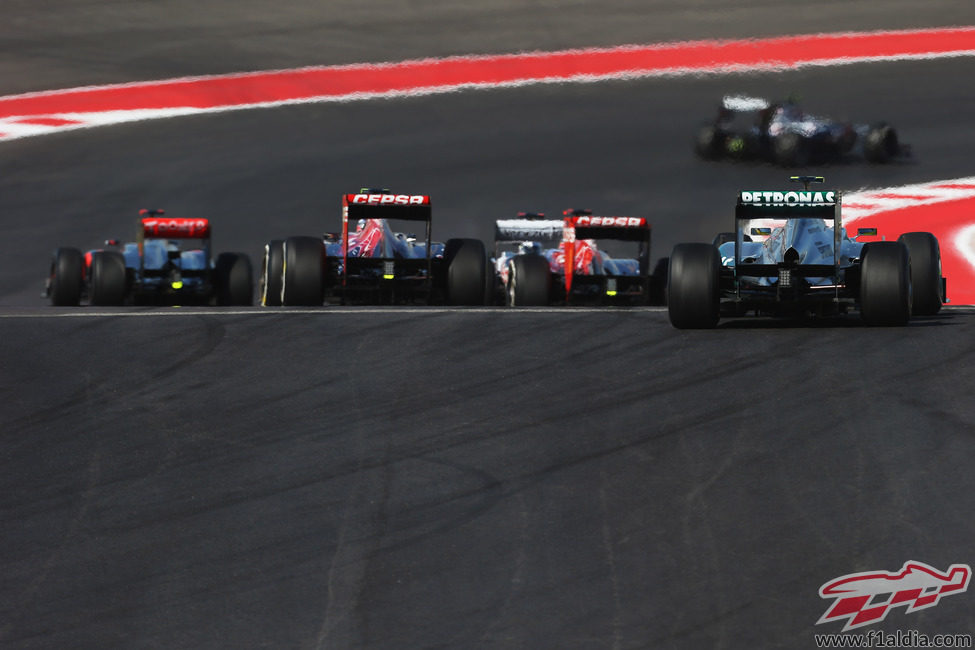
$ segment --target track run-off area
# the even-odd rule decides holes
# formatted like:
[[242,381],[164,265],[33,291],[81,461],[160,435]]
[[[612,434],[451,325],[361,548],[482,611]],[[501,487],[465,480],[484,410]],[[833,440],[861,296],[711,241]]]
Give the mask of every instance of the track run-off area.
[[[298,1],[273,13],[246,1],[186,22],[135,2],[125,12],[96,0],[85,9],[114,22],[78,31],[42,0],[20,9],[17,60],[33,72],[0,97],[0,219],[10,247],[0,266],[0,570],[0,648],[109,648],[805,648],[843,625],[818,622],[831,605],[819,588],[847,574],[896,571],[912,560],[940,570],[974,561],[970,468],[975,460],[975,319],[975,163],[975,93],[965,81],[975,69],[975,11],[936,0],[922,18],[909,16],[910,3],[883,0],[864,14],[854,3],[836,3],[774,19],[753,39],[769,3],[705,1],[677,9],[652,1],[672,27],[648,10],[607,1],[596,13],[567,2],[560,12],[486,0],[498,12],[472,17],[459,5],[434,12],[379,3],[343,3],[341,16],[320,18],[317,4]],[[424,306],[292,309],[175,307],[53,308],[38,296],[55,246],[96,247],[133,229],[139,207],[212,219],[216,251],[243,250],[256,262],[266,240],[336,229],[342,193],[369,184],[433,196],[435,238],[491,236],[493,221],[526,210],[555,213],[569,206],[651,218],[655,259],[681,241],[704,241],[729,228],[738,189],[785,189],[791,173],[818,173],[843,194],[843,218],[890,238],[909,230],[931,230],[940,240],[951,305],[904,328],[866,328],[855,317],[824,321],[730,320],[704,333],[674,330],[664,309],[452,309]],[[809,112],[853,120],[889,120],[916,153],[910,162],[874,166],[856,160],[809,170],[703,162],[692,155],[693,134],[726,92],[779,98],[796,92]],[[869,630],[954,634],[975,632],[975,614],[966,591],[921,611],[895,607]],[[35,79],[77,80],[43,91]],[[100,44],[126,43],[128,58]],[[35,36],[44,20],[60,28]],[[187,63],[189,47],[206,53]]]

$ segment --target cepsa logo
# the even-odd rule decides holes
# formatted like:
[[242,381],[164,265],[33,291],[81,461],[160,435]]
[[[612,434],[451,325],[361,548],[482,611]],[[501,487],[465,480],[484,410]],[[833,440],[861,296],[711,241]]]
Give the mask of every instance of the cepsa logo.
[[422,205],[429,202],[429,197],[422,195],[405,195],[383,194],[357,194],[352,196],[351,203],[356,204],[383,205]]
[[155,237],[204,237],[208,234],[209,224],[207,219],[170,219],[148,218],[142,220],[145,235]]
[[576,227],[596,226],[611,227],[639,227],[645,225],[646,221],[644,218],[622,217],[579,216],[574,218]]
[[906,606],[906,614],[936,606],[943,596],[959,594],[967,590],[971,575],[971,567],[966,564],[953,564],[943,573],[921,562],[907,561],[899,572],[874,571],[851,574],[834,579],[822,585],[819,591],[820,597],[826,599],[836,598],[835,602],[815,624],[846,620],[843,632],[882,621],[893,607]]

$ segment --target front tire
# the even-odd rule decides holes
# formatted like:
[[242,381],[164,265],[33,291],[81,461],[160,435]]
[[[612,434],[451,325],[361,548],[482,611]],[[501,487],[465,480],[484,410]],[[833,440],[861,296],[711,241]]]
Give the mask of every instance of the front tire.
[[866,324],[876,326],[901,326],[907,323],[911,314],[911,276],[909,252],[905,244],[899,241],[867,242],[861,252],[860,304],[861,316]]
[[705,160],[716,160],[720,158],[724,152],[726,136],[721,130],[712,125],[708,125],[701,128],[698,132],[695,143],[695,151],[699,157]]
[[123,304],[126,296],[126,269],[123,255],[115,251],[100,251],[92,254],[90,270],[90,304],[97,306],[118,306]]
[[802,167],[808,165],[810,157],[810,145],[807,139],[797,133],[792,132],[788,132],[774,138],[772,146],[773,154],[776,162],[783,167]]
[[670,258],[668,277],[667,301],[669,318],[672,325],[680,329],[704,329],[713,328],[717,325],[720,315],[720,274],[721,266],[718,250],[713,245],[702,243],[687,243],[676,245]]
[[60,248],[55,251],[51,266],[49,292],[52,306],[79,306],[83,283],[84,264],[82,254],[77,248]]
[[871,128],[865,137],[864,146],[864,155],[869,162],[881,164],[889,162],[893,158],[899,154],[900,147],[896,131],[890,126],[886,124],[880,124]]
[[451,239],[446,242],[444,252],[444,260],[446,279],[446,303],[452,305],[479,306],[484,305],[487,283],[488,264],[484,243],[476,239]]
[[280,240],[272,240],[265,246],[260,281],[260,301],[262,306],[281,306],[281,290],[283,278],[283,248],[284,242]]
[[509,269],[506,290],[506,300],[508,305],[516,307],[527,306],[544,306],[549,304],[551,292],[552,276],[549,261],[542,255],[518,255],[511,259]]
[[912,301],[912,315],[935,315],[940,311],[943,303],[942,288],[942,267],[939,243],[936,237],[928,232],[913,232],[903,234],[897,239],[907,247],[910,258],[910,270]]
[[292,237],[285,240],[283,247],[283,266],[281,294],[281,304],[287,306],[322,306],[323,296],[325,263],[324,246],[322,241],[313,237]]
[[252,266],[249,258],[246,254],[238,253],[221,253],[217,259],[215,267],[217,305],[249,306],[253,304],[253,289]]

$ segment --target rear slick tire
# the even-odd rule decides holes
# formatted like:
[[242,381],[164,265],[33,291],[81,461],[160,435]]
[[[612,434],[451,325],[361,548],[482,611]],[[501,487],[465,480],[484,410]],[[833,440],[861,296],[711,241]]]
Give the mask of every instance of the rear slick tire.
[[685,243],[676,245],[670,258],[668,277],[667,300],[669,318],[672,325],[680,329],[710,329],[716,326],[720,317],[720,274],[721,264],[717,248],[710,244],[702,243]]
[[285,240],[283,247],[283,267],[281,293],[281,304],[285,306],[321,306],[324,298],[323,292],[324,284],[323,280],[325,267],[324,245],[321,240],[314,237],[292,237]]
[[899,241],[883,241],[866,243],[861,253],[860,305],[861,317],[868,326],[904,326],[909,321],[911,313],[911,278],[909,253],[905,244]]
[[549,304],[551,292],[552,276],[548,260],[540,255],[517,255],[510,262],[506,292],[507,305],[515,307],[544,306]]
[[97,306],[119,306],[124,303],[126,295],[126,269],[123,255],[115,251],[100,251],[92,254],[90,273],[91,278],[89,292],[90,304]]
[[52,306],[79,306],[82,293],[84,266],[82,253],[76,248],[58,248],[52,260],[49,293]]
[[942,267],[939,243],[936,237],[928,232],[909,232],[901,235],[898,240],[907,246],[910,257],[910,268],[912,303],[912,315],[928,316],[937,314],[941,310],[943,302],[942,289]]
[[253,287],[252,268],[249,257],[242,253],[222,253],[218,256],[215,266],[217,304],[225,306],[249,306],[253,304]]
[[476,239],[450,239],[445,243],[444,260],[446,279],[446,301],[448,305],[484,306],[488,283],[485,276],[489,270],[484,243]]

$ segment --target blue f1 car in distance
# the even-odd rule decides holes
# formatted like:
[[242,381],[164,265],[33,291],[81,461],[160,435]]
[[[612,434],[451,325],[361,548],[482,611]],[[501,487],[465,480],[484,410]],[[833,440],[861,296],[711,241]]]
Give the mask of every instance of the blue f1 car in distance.
[[733,95],[724,97],[715,120],[699,129],[695,145],[697,155],[708,160],[726,159],[735,160],[753,159],[766,160],[784,166],[804,166],[811,163],[830,163],[857,152],[870,163],[885,163],[911,154],[910,146],[900,143],[896,130],[885,122],[872,125],[847,123],[807,114],[793,101],[770,102],[761,98]]

